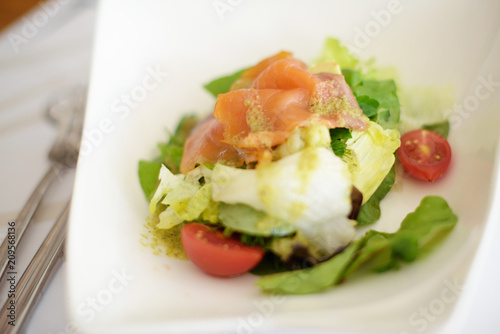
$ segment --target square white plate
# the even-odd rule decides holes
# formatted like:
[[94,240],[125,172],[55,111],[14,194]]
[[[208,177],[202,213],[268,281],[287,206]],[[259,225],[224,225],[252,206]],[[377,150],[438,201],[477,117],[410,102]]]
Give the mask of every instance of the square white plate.
[[[495,160],[500,120],[498,111],[500,70],[499,1],[431,1],[263,1],[219,0],[202,1],[126,0],[102,0],[100,4],[86,122],[73,199],[67,250],[69,303],[68,308],[72,320],[83,332],[102,333],[227,333],[288,332],[292,329],[306,333],[323,330],[333,331],[418,332],[439,329],[449,322],[488,220],[492,216],[495,174],[498,170]],[[137,161],[156,157],[156,143],[166,140],[166,129],[173,130],[181,115],[188,112],[208,113],[213,108],[214,100],[201,86],[212,79],[245,67],[281,50],[288,50],[304,61],[311,61],[318,55],[326,36],[338,37],[352,48],[361,59],[376,57],[379,64],[397,67],[402,85],[453,85],[455,93],[450,140],[454,155],[450,172],[440,181],[428,185],[405,177],[383,202],[383,216],[377,228],[389,231],[395,230],[406,214],[414,210],[423,196],[435,193],[444,197],[459,217],[459,223],[447,240],[430,257],[397,271],[356,277],[325,293],[302,296],[271,297],[262,294],[252,282],[257,278],[251,275],[230,279],[217,279],[202,274],[191,263],[153,254],[139,242],[148,209],[137,178]]]

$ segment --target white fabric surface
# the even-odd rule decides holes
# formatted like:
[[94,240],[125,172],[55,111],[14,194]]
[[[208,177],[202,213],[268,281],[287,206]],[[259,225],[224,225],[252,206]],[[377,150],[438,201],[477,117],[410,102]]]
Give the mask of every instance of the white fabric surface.
[[[49,104],[64,91],[79,84],[87,84],[90,67],[94,27],[95,1],[79,0],[64,1],[60,0],[52,0],[50,7],[38,7],[0,35],[0,188],[0,241],[5,237],[7,223],[14,220],[39,181],[49,168],[47,154],[57,134],[57,126],[49,121],[46,116],[46,111]],[[73,172],[66,174],[49,189],[49,193],[37,215],[25,235],[16,255],[16,263],[18,271],[17,280],[44,239],[72,192]],[[26,328],[26,333],[70,333],[74,332],[66,316],[65,267],[64,263],[59,268],[32,316]],[[0,302],[3,304],[7,296],[6,284],[2,284],[0,291]]]
[[[45,111],[50,101],[62,91],[77,84],[87,82],[91,57],[95,12],[95,1],[74,1],[52,0],[54,7],[60,8],[49,15],[46,8],[39,8],[28,14],[14,26],[0,34],[0,199],[0,240],[5,237],[7,222],[14,220],[36,185],[50,165],[46,156],[56,135],[56,127],[45,119]],[[496,254],[500,254],[500,243],[488,239],[480,250],[484,256],[474,264],[475,273],[471,280],[473,292],[465,296],[467,302],[460,305],[460,318],[453,317],[459,324],[450,327],[450,333],[500,333],[500,320],[497,315],[500,305],[500,269],[491,263],[498,262]],[[65,291],[65,265],[63,264],[58,270],[27,326],[26,333],[71,333],[75,332],[65,313],[66,296]],[[52,187],[43,208],[36,217],[31,228],[26,233],[22,248],[18,252],[18,269],[20,274],[38,248],[71,193],[73,175],[70,173]],[[4,283],[0,290],[0,302],[4,303],[7,293]],[[498,225],[485,232],[498,235],[500,229]],[[47,19],[44,25],[41,16],[40,11],[45,12]],[[39,27],[30,31],[29,26],[38,22]],[[491,219],[500,220],[498,214]]]

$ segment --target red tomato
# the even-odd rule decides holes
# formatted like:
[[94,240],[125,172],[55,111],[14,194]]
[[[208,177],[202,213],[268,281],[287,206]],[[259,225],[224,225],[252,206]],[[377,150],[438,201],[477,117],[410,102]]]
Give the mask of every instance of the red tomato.
[[264,255],[264,249],[257,247],[252,247],[244,245],[236,239],[224,236],[222,232],[217,230],[212,230],[209,226],[198,223],[189,223],[183,226],[181,234],[183,246],[190,260],[201,269],[210,275],[222,277],[229,277],[239,275],[247,272],[257,265],[262,259]]
[[415,178],[431,182],[442,176],[449,166],[451,158],[451,149],[447,140],[440,135],[432,131],[419,129],[405,133],[401,138],[401,145],[398,151],[399,158],[405,170]]

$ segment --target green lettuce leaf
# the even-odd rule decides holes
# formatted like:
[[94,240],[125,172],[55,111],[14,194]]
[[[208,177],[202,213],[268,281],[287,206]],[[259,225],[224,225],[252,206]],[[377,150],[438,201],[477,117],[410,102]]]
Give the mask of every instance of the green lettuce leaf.
[[332,149],[335,154],[336,155],[341,157],[342,156],[346,153],[347,148],[346,143],[347,139],[348,139],[352,138],[351,131],[347,128],[335,128],[329,130],[331,140],[331,144],[330,144]]
[[[210,206],[212,202],[212,183],[208,182],[201,186],[198,180],[203,177],[204,170],[202,165],[186,175],[175,175],[167,168],[163,165],[160,170],[158,186],[150,202],[150,213],[154,214],[158,211],[164,210],[159,215],[160,223],[156,226],[161,229],[168,229],[185,221],[191,221],[199,219],[207,209],[211,209]],[[157,205],[161,202],[162,206]]]
[[179,173],[179,168],[182,160],[183,152],[183,147],[176,144],[165,144],[159,143],[158,147],[161,153],[163,160],[163,164],[166,166],[175,174]]
[[140,160],[138,168],[139,179],[141,187],[147,199],[150,200],[154,193],[157,185],[159,172],[160,172],[161,164],[157,162],[151,161]]
[[219,221],[225,226],[235,231],[255,236],[262,236],[266,237],[275,236],[284,236],[292,233],[296,230],[292,226],[281,220],[271,217],[265,213],[257,210],[247,205],[241,204],[230,204],[220,203],[218,208],[219,216]]
[[374,60],[362,62],[349,52],[349,51],[339,40],[332,38],[327,38],[320,56],[313,64],[317,64],[326,61],[335,61],[340,65],[342,73],[357,99],[360,106],[364,113],[372,120],[377,122],[385,129],[396,129],[400,118],[400,105],[394,80],[376,80],[373,74],[377,72],[373,67]]
[[256,283],[263,291],[271,293],[288,294],[303,294],[319,292],[338,284],[362,266],[366,266],[378,272],[398,268],[400,262],[411,262],[425,255],[442,240],[453,228],[457,222],[457,218],[444,199],[438,196],[428,196],[423,198],[420,204],[415,211],[407,215],[398,231],[394,233],[384,233],[372,230],[368,231],[363,237],[350,245],[341,253],[324,262],[310,268],[273,274],[261,277]]
[[346,161],[353,175],[353,184],[363,195],[363,203],[367,202],[380,185],[394,164],[395,158],[394,153],[400,145],[399,131],[391,129],[384,129],[376,123],[370,122],[369,128],[365,131],[352,131],[352,138],[347,140],[347,149],[351,151],[351,155],[350,159]]
[[318,64],[330,60],[336,61],[342,69],[356,69],[359,67],[360,61],[350,53],[346,47],[337,39],[329,37],[326,40],[321,53],[319,57],[314,62],[314,64]]
[[351,263],[356,251],[356,247],[350,246],[341,253],[329,260],[310,268],[291,271],[273,274],[261,277],[256,283],[264,292],[283,294],[305,294],[319,292],[324,290],[340,282],[347,267]]
[[178,217],[185,221],[197,220],[209,205],[211,201],[212,183],[207,183],[200,188],[199,185],[185,181],[180,183],[168,193],[162,203],[163,204],[168,205],[174,210]]
[[176,174],[179,173],[179,169],[182,158],[184,144],[191,131],[198,122],[198,117],[191,115],[189,115],[182,118],[173,134],[171,134],[168,142],[157,144],[161,154],[158,158],[151,161],[143,160],[139,161],[138,170],[139,179],[142,189],[147,200],[150,201],[157,186],[158,182],[158,177],[161,166],[163,163],[172,173]]
[[170,191],[178,186],[178,184],[182,182],[180,178],[177,177],[169,170],[162,164],[159,174],[158,179],[159,180],[158,185],[150,201],[149,211],[152,215],[156,212],[157,206],[162,200]]
[[199,122],[199,118],[193,115],[189,115],[183,117],[179,123],[173,135],[170,136],[168,143],[158,145],[161,152],[161,157],[159,158],[165,165],[168,168],[175,174],[179,174],[179,169],[182,158],[184,144],[192,130]]
[[216,98],[219,94],[227,93],[232,85],[236,80],[240,78],[241,74],[246,70],[246,68],[233,73],[233,74],[218,78],[204,85],[204,88],[209,92]]
[[455,225],[458,219],[452,211],[445,200],[441,197],[437,196],[426,196],[421,202],[418,208],[413,212],[407,215],[401,225],[400,231],[411,233],[418,239],[418,256],[426,254],[432,250]]
[[439,134],[445,138],[447,138],[449,133],[450,127],[449,121],[445,119],[445,121],[437,123],[423,125],[421,129],[429,130],[435,132]]
[[364,95],[357,98],[358,103],[363,112],[366,116],[372,120],[376,120],[377,118],[377,111],[380,105],[380,103],[376,100],[369,97],[369,96]]
[[381,212],[380,207],[380,202],[387,194],[391,189],[395,181],[395,169],[394,164],[393,166],[373,195],[362,205],[357,219],[358,225],[366,225],[374,223],[380,219]]
[[394,80],[381,80],[369,79],[357,71],[350,69],[343,69],[342,72],[346,81],[356,97],[359,105],[367,117],[381,125],[385,129],[396,129],[399,122],[400,116],[400,105],[399,98],[397,94],[397,87]]
[[212,204],[212,183],[208,182],[201,186],[199,181],[207,170],[200,166],[189,173],[185,176],[181,174],[175,175],[166,167],[162,165],[160,171],[158,187],[153,195],[149,204],[149,210],[151,214],[159,212],[160,223],[156,226],[161,229],[168,229],[185,221],[191,221],[199,219]]
[[184,222],[184,220],[177,215],[172,207],[167,207],[166,209],[159,214],[159,222],[156,226],[158,229],[167,230]]
[[355,242],[352,247],[356,248],[356,253],[352,261],[343,273],[343,277],[346,278],[356,271],[364,264],[370,261],[370,270],[381,272],[377,269],[382,265],[378,262],[382,262],[384,265],[391,259],[390,244],[390,235],[385,233],[377,232],[379,231],[370,230],[362,238]]
[[379,103],[376,114],[376,122],[381,125],[385,129],[396,129],[400,118],[400,105],[397,93],[397,88],[394,80],[363,80],[361,83],[353,88],[353,93],[358,97],[362,97],[366,96],[370,99],[375,100]]
[[353,89],[358,86],[362,84],[362,79],[361,74],[357,71],[350,69],[342,69],[342,74],[343,74],[347,84]]
[[446,237],[456,224],[458,219],[444,199],[438,196],[428,196],[423,198],[420,204],[415,211],[407,215],[396,233],[391,234],[372,231],[373,235],[380,234],[388,239],[388,247],[382,252],[380,252],[373,257],[372,270],[379,272],[400,268],[400,262],[412,262],[417,259],[427,255]]

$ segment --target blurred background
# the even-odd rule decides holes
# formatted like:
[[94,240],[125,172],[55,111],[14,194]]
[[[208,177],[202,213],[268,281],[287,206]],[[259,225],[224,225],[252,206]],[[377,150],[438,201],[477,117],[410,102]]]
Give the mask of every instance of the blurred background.
[[[49,166],[47,154],[57,135],[57,125],[47,119],[47,109],[61,94],[77,86],[86,85],[89,81],[97,0],[0,0],[0,242],[7,235],[7,223],[14,220]],[[22,246],[16,254],[19,274],[18,279],[47,234],[71,193],[74,174],[68,173],[49,189],[49,194],[25,235]],[[65,267],[63,263],[43,296],[28,325],[25,333],[73,333],[77,332],[67,317],[65,307],[67,301]],[[484,306],[485,300],[494,300],[498,306],[498,288],[494,295],[488,290],[477,292],[476,305],[483,305],[478,311],[475,318],[468,319],[468,328],[473,328],[478,323],[499,325],[487,311],[496,312]],[[6,299],[6,284],[0,283],[0,307]],[[498,262],[489,268],[498,267]]]
[[0,4],[0,31],[4,30],[8,26],[27,12],[32,9],[42,1],[39,0],[3,0]]
[[[57,123],[47,117],[49,107],[76,87],[86,85],[89,80],[94,29],[96,0],[0,0],[0,234],[0,242],[7,236],[7,223],[14,221],[38,183],[49,168],[48,153],[57,135],[58,129]],[[35,215],[16,253],[17,281],[43,241],[71,195],[74,176],[74,172],[68,172],[52,184],[40,208]],[[26,328],[26,333],[76,333],[67,318],[65,308],[67,300],[66,292],[65,262],[62,263],[42,297]],[[0,282],[0,302],[2,306],[7,297],[7,284]]]

